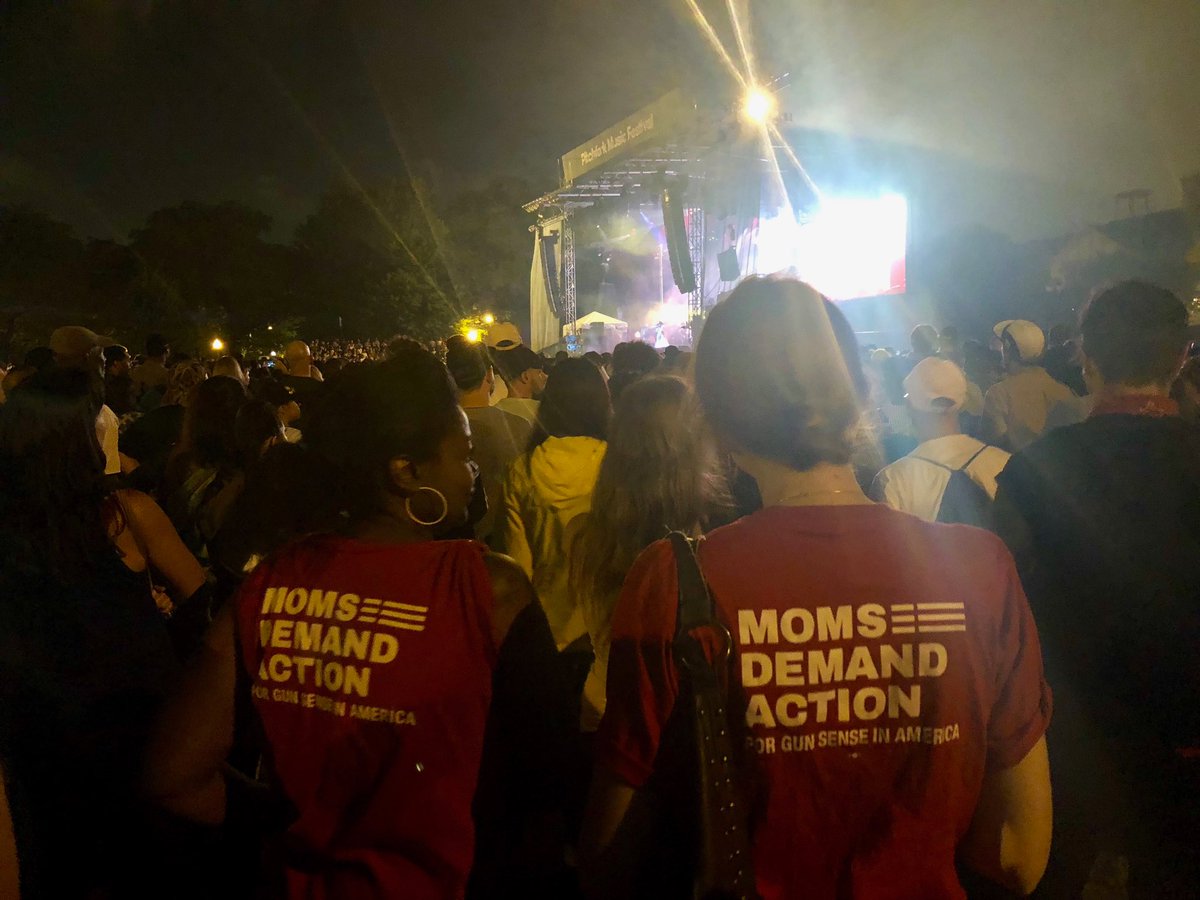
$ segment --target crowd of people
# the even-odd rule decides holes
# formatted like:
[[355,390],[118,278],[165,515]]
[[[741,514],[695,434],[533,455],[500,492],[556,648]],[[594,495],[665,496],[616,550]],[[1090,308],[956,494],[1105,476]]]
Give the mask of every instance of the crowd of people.
[[[681,639],[699,641],[724,688],[719,730],[736,738],[727,779],[743,802],[757,897],[1196,897],[1200,884],[1200,381],[1182,301],[1150,283],[1124,282],[1097,293],[1073,330],[1005,320],[982,342],[923,323],[905,351],[861,345],[838,307],[798,280],[749,277],[710,312],[695,352],[628,342],[609,353],[547,359],[499,327],[490,346],[451,336],[435,352],[414,341],[291,343],[270,358],[191,359],[152,334],[138,353],[78,325],[60,328],[4,376],[0,422],[0,897],[284,897],[294,898],[693,897],[705,859],[696,851],[697,810],[694,659],[680,655]],[[714,616],[707,623],[683,620],[685,582],[670,532],[690,538]]]

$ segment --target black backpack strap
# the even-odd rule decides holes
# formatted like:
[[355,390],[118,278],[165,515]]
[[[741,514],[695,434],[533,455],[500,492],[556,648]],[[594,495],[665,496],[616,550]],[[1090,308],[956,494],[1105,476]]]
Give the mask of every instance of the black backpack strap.
[[965,473],[965,471],[985,450],[989,449],[990,445],[985,443],[957,470]]
[[917,459],[951,472],[963,472],[986,450],[993,445],[987,444],[983,444],[978,450],[959,467],[955,468],[928,458],[913,454],[909,454],[911,458]]
[[675,556],[678,584],[678,612],[675,642],[686,638],[692,629],[710,624],[713,620],[712,602],[696,557],[693,541],[682,532],[672,531],[669,536]]

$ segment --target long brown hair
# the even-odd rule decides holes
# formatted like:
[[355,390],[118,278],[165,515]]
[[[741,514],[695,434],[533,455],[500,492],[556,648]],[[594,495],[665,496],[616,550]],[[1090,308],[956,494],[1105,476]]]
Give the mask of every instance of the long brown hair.
[[633,562],[645,548],[674,529],[695,532],[710,514],[728,502],[726,486],[714,445],[703,422],[696,399],[685,381],[673,376],[649,376],[626,388],[610,427],[608,445],[593,494],[591,509],[576,537],[571,551],[571,581],[581,599],[590,630],[608,631],[617,594]]

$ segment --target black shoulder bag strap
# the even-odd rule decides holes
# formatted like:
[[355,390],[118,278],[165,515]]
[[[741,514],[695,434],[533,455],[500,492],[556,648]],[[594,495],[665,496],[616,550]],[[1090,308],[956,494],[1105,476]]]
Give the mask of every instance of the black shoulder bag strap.
[[973,462],[986,450],[993,446],[985,443],[969,458],[960,466],[956,468],[947,465],[925,457],[914,455],[913,458],[926,462],[930,464],[951,472],[962,472],[970,477],[966,471]]
[[[732,645],[731,635],[714,614],[712,601],[698,563],[691,539],[679,531],[670,533],[679,582],[677,627],[673,648],[681,679],[690,683],[690,692],[681,691],[681,698],[690,693],[697,768],[700,818],[698,864],[693,883],[693,897],[697,900],[753,900],[757,898],[748,825],[749,816],[736,769],[733,744],[727,717],[727,689],[719,670],[727,667]],[[709,627],[722,643],[711,664],[700,642],[691,633],[693,629]]]

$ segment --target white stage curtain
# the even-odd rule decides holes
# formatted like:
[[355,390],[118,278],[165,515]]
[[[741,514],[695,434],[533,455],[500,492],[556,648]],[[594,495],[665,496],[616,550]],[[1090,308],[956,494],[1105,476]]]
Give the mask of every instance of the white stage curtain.
[[561,285],[561,240],[562,220],[543,224],[541,234],[535,230],[534,235],[533,257],[530,275],[530,346],[538,352],[561,341],[560,333],[561,323],[555,310],[545,282],[543,271],[541,235],[557,235],[560,239],[555,244],[555,263]]

